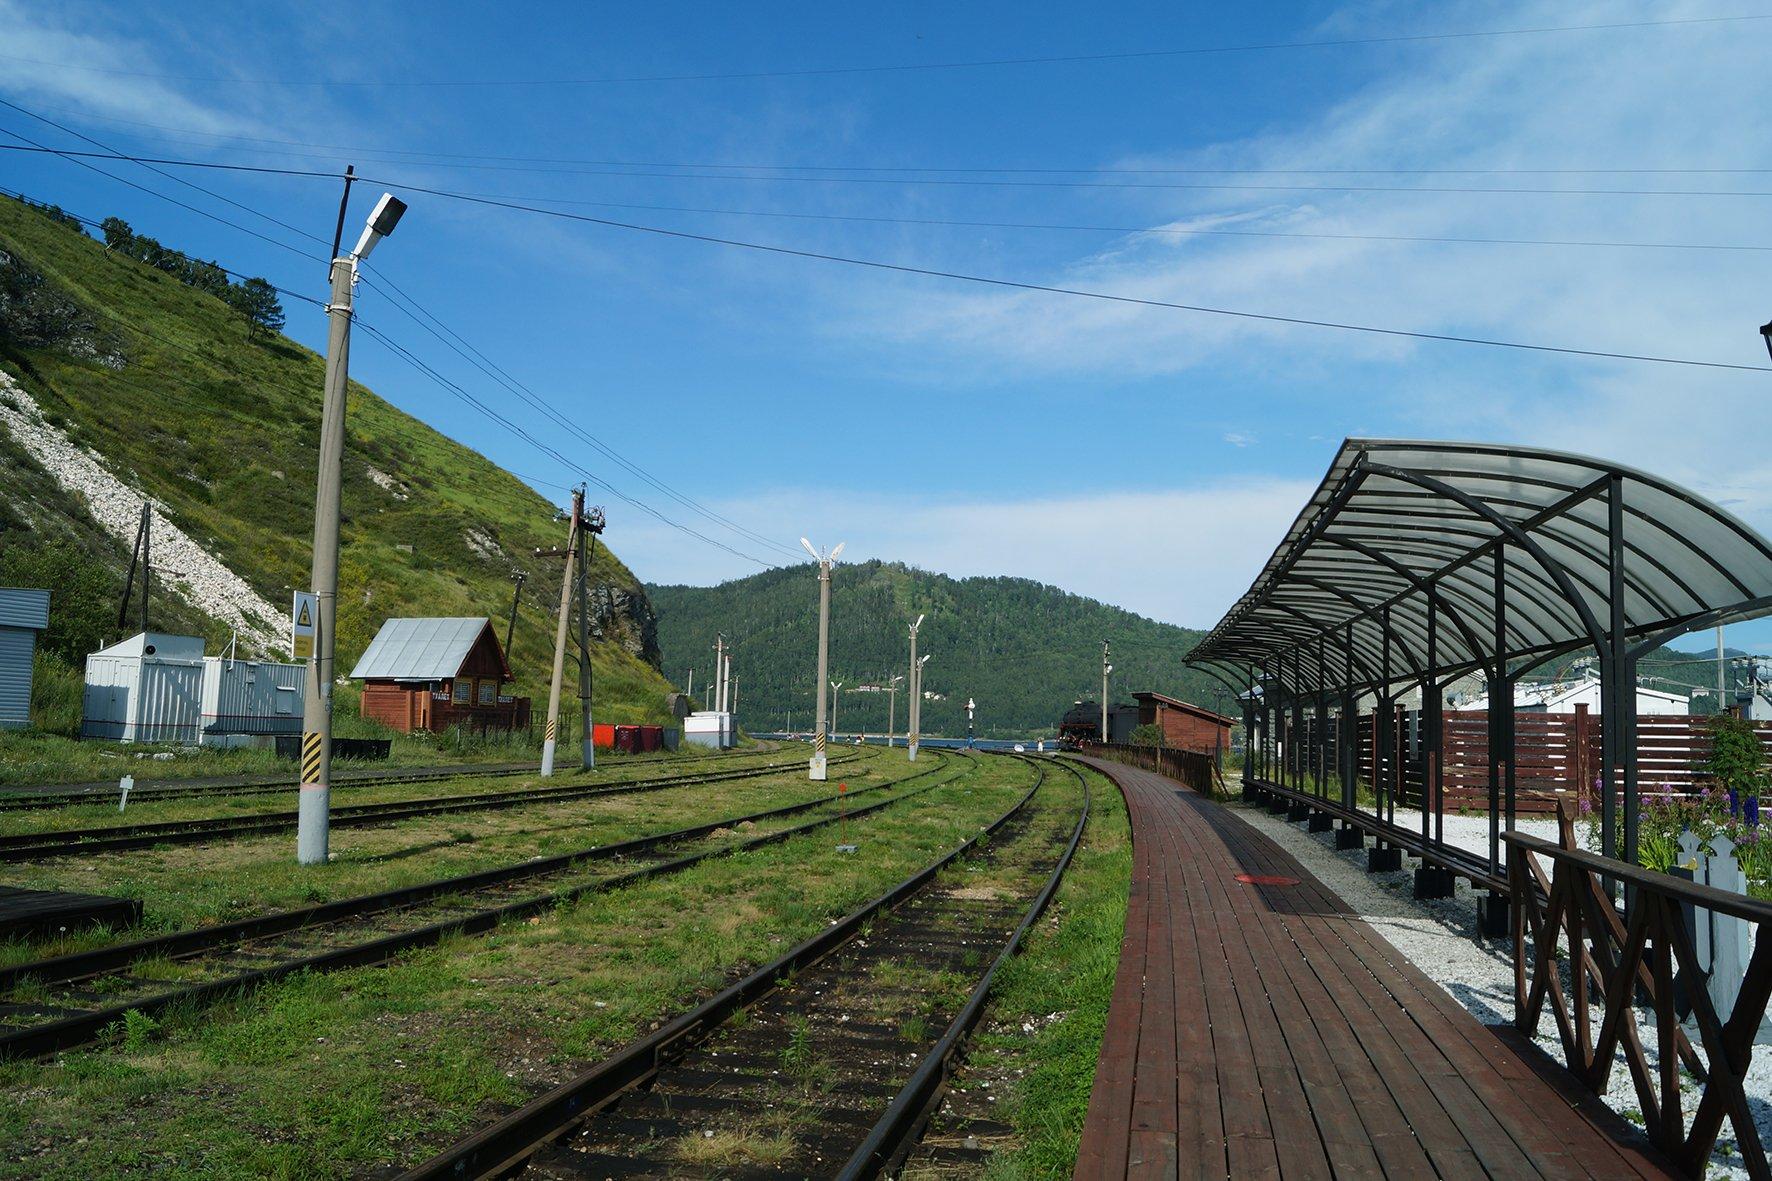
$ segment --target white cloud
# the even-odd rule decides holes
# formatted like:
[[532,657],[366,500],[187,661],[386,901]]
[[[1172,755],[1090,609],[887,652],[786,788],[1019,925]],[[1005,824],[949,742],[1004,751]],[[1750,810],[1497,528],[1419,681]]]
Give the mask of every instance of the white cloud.
[[[804,533],[825,546],[846,540],[846,559],[889,559],[956,576],[1012,574],[1042,581],[1164,621],[1198,627],[1209,627],[1246,588],[1315,486],[1315,481],[1259,480],[1144,492],[1020,499],[969,497],[921,499],[887,490],[873,495],[786,490],[709,506],[770,536],[790,540]],[[650,523],[610,526],[607,542],[646,581],[702,583],[754,573],[759,567],[721,554],[667,527]]]
[[[157,44],[77,31],[47,17],[47,8],[0,0],[0,42],[7,56],[0,64],[0,90],[24,102],[68,104],[88,114],[138,120],[149,117],[157,122],[217,135],[263,135],[266,125],[244,112],[238,102],[213,105],[187,97],[180,89],[147,75],[166,70],[166,55]],[[65,143],[47,127],[20,127],[16,129],[36,139],[43,133]],[[88,68],[63,68],[63,61]]]

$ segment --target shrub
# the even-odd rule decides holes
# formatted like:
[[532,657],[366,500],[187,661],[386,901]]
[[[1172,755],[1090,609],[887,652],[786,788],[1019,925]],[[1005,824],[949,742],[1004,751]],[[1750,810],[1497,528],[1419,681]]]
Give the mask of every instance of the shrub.
[[1721,787],[1744,793],[1757,790],[1765,768],[1765,756],[1760,740],[1751,723],[1733,715],[1724,714],[1711,717],[1709,724],[1713,747],[1704,768]]
[[1150,746],[1165,746],[1165,737],[1161,726],[1155,723],[1146,723],[1137,727],[1130,732],[1127,740],[1131,745]]

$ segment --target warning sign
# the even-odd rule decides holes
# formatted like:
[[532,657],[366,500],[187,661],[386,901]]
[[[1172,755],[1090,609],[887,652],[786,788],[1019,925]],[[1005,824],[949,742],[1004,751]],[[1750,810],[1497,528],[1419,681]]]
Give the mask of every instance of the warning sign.
[[312,657],[317,626],[317,597],[312,591],[294,591],[292,608],[291,653],[294,660],[306,660]]

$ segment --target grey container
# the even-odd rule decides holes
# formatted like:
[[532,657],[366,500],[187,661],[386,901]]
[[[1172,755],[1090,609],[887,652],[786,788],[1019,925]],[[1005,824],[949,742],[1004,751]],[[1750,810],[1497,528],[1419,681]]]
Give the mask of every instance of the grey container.
[[301,733],[304,706],[306,665],[211,656],[203,660],[201,712],[202,740],[206,743],[221,737],[240,735],[285,735]]
[[201,638],[144,632],[87,656],[81,736],[127,742],[197,743],[199,737],[204,643]]

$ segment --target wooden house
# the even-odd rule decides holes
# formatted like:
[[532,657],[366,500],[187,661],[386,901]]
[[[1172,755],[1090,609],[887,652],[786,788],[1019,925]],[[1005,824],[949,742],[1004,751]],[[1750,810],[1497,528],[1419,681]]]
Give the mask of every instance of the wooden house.
[[418,730],[438,732],[459,726],[477,732],[526,728],[530,721],[530,700],[509,694],[508,688],[514,679],[493,626],[487,617],[465,618],[399,618],[386,620],[350,675],[364,682],[360,705],[360,714],[403,732]]
[[1132,695],[1138,704],[1138,721],[1139,725],[1156,724],[1162,728],[1165,747],[1198,751],[1221,757],[1223,750],[1229,746],[1231,731],[1237,720],[1196,705],[1155,692],[1137,692]]

